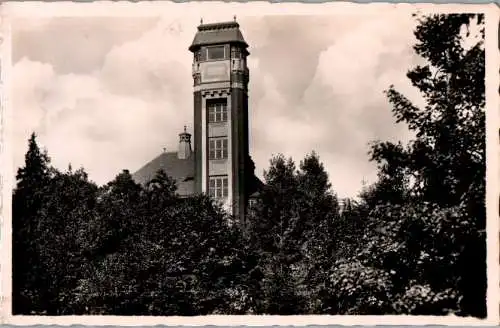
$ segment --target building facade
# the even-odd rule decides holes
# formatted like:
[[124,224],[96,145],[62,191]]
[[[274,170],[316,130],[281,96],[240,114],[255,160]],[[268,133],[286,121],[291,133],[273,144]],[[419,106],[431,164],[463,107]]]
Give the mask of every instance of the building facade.
[[249,71],[247,66],[248,46],[244,39],[237,22],[229,22],[209,24],[201,24],[189,49],[193,55],[192,73],[193,79],[193,119],[193,150],[191,146],[191,135],[185,129],[179,136],[179,148],[177,152],[165,152],[136,172],[133,177],[140,183],[148,182],[160,168],[177,181],[178,193],[183,196],[200,193],[205,193],[218,200],[222,201],[226,208],[234,215],[241,218],[245,217],[249,199],[261,189],[262,183],[254,174],[255,167],[249,153],[249,128],[248,95]]

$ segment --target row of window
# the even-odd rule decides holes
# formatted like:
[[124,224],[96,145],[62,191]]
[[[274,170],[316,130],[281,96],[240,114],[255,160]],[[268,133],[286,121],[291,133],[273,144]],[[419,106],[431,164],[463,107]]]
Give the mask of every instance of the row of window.
[[[210,46],[195,52],[195,61],[199,61],[205,58],[208,60],[220,60],[225,59],[229,56],[226,53],[226,46]],[[241,50],[237,48],[233,48],[231,53],[232,58],[243,58]]]

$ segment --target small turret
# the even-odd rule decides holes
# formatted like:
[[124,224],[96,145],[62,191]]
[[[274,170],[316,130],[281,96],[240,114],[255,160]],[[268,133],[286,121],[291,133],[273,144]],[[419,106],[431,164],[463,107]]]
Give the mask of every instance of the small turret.
[[179,141],[178,158],[181,159],[186,159],[190,158],[192,152],[191,145],[191,134],[187,133],[186,126],[184,126],[184,130],[183,132],[179,134],[180,139]]

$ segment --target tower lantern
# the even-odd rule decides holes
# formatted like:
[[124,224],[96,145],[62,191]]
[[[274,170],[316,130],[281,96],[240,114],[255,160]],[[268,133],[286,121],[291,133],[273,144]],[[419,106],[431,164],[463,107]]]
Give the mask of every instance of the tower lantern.
[[179,134],[179,141],[178,158],[181,159],[188,159],[191,155],[191,136],[192,135],[187,132],[187,128],[188,127],[184,126],[184,130],[183,132]]
[[247,205],[249,177],[254,177],[253,166],[249,154],[248,127],[248,92],[249,72],[246,61],[249,54],[248,47],[239,28],[239,24],[235,21],[200,25],[189,49],[193,54],[194,106],[194,133],[196,177],[196,188],[198,192],[207,193],[213,197],[222,200],[236,217],[244,217]]

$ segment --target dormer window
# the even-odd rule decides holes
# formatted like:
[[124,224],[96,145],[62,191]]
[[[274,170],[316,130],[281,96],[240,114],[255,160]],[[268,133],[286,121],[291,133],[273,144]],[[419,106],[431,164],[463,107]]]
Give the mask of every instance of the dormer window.
[[206,48],[206,56],[207,60],[218,60],[225,59],[225,46],[211,46]]

